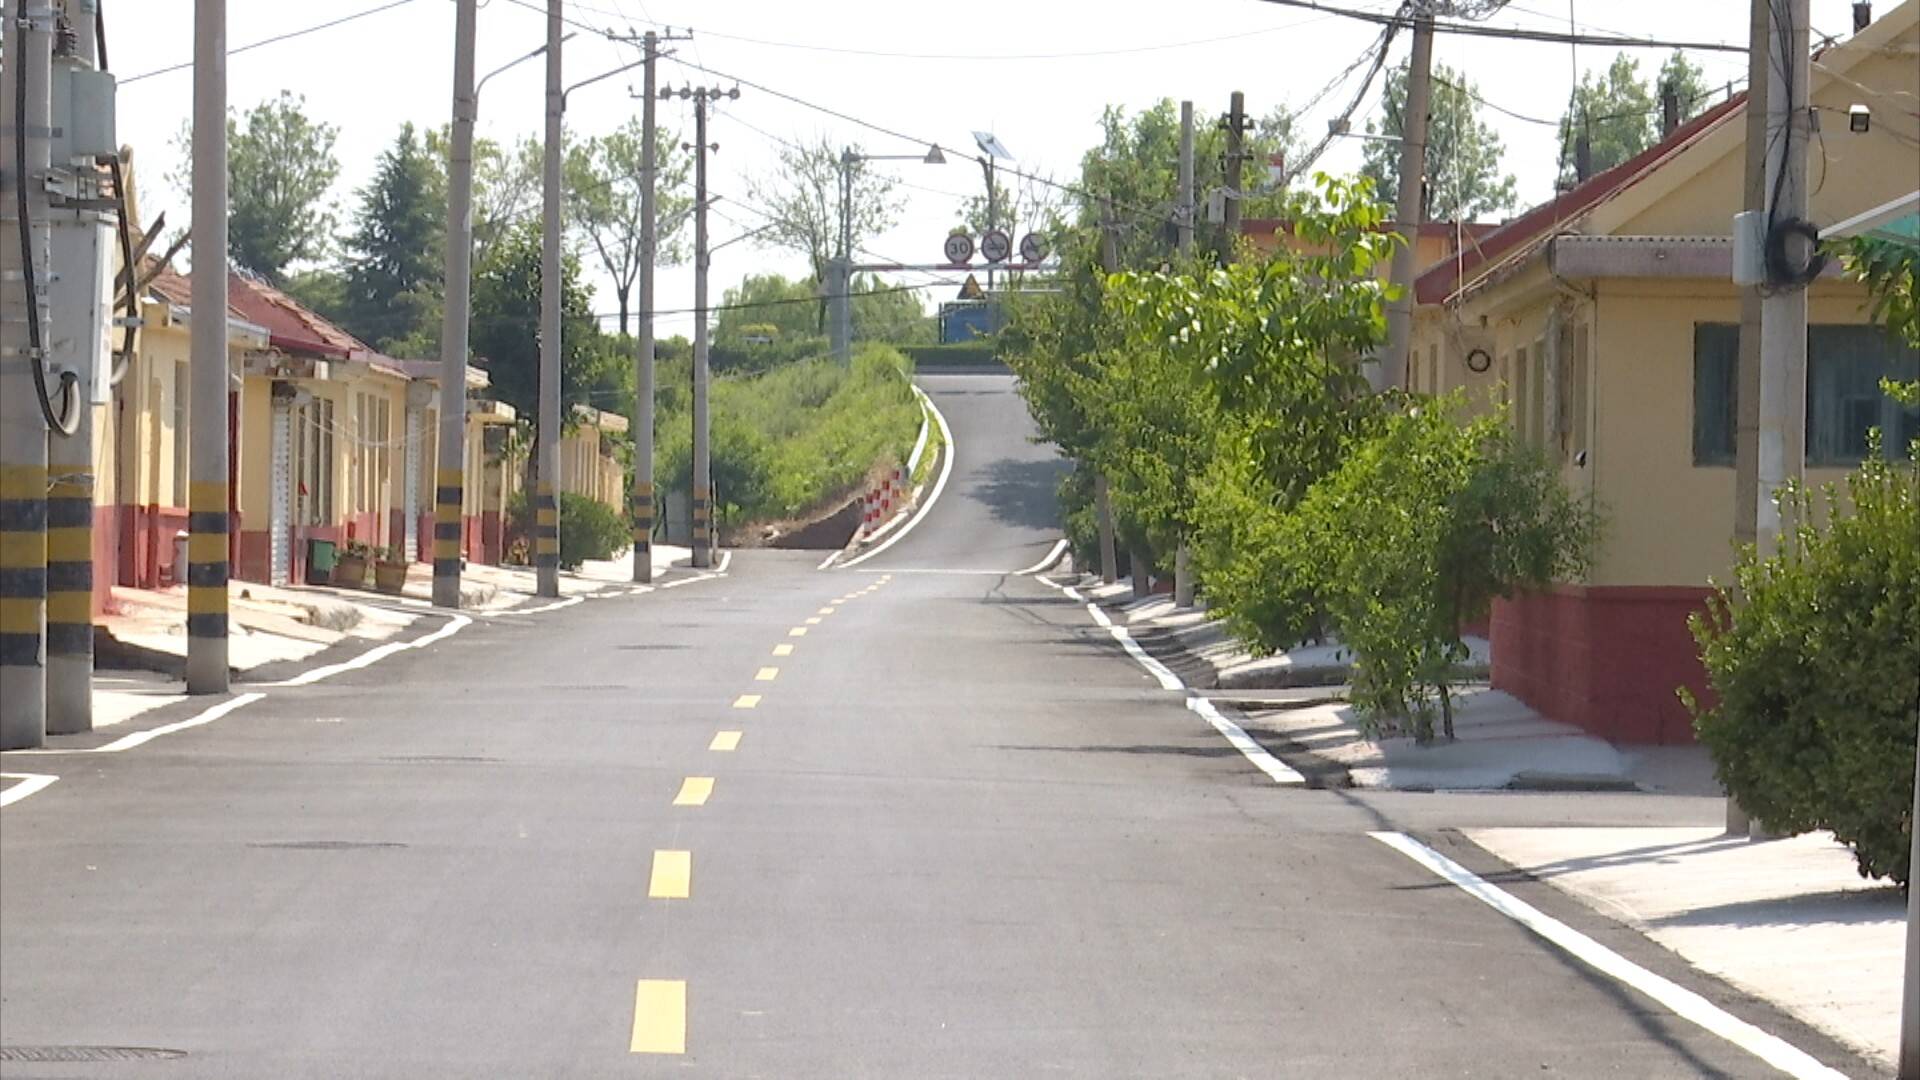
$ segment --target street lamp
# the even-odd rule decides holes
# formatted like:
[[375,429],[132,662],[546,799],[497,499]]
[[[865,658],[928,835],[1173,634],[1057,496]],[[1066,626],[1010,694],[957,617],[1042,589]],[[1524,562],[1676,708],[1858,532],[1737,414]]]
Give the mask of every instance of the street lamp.
[[[489,72],[479,80],[474,89],[473,95],[476,105],[479,94],[489,80],[522,63],[545,54],[548,46],[544,44],[537,48]],[[577,35],[573,32],[569,32],[562,37],[561,42],[570,40]]]
[[854,166],[863,162],[892,160],[915,161],[929,165],[945,165],[947,159],[938,144],[932,144],[924,155],[873,155],[856,153],[852,148],[845,149],[839,159],[840,207],[840,234],[837,258],[832,261],[828,282],[833,353],[840,364],[849,365],[851,361],[851,342],[850,294],[852,287],[852,189]]

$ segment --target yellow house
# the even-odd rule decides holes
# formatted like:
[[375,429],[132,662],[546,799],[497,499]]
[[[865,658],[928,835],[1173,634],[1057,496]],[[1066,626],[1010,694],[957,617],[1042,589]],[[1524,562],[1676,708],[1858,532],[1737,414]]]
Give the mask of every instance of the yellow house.
[[618,512],[625,506],[626,486],[626,469],[616,456],[614,445],[607,435],[626,433],[630,424],[626,417],[584,405],[575,405],[573,411],[575,422],[560,444],[559,490],[593,499]]
[[[1568,486],[1597,500],[1607,523],[1589,579],[1495,605],[1492,680],[1550,715],[1629,742],[1689,742],[1692,727],[1673,690],[1704,683],[1685,617],[1702,605],[1710,579],[1726,580],[1733,562],[1735,391],[1739,292],[1732,282],[1732,218],[1742,205],[1745,125],[1743,96],[1711,109],[1647,152],[1529,212],[1426,271],[1420,278],[1410,388],[1430,392],[1466,387],[1483,408],[1504,402],[1521,433],[1560,463]],[[1825,133],[1813,148],[1811,219],[1828,226],[1912,192],[1920,175],[1920,124],[1911,103],[1920,99],[1920,0],[1908,0],[1857,35],[1814,54],[1811,94]],[[1920,356],[1869,323],[1866,291],[1831,267],[1811,288],[1805,450],[1809,482],[1836,480],[1861,459],[1869,426],[1888,430],[1890,448],[1920,430],[1920,415],[1899,410],[1876,387],[1881,375],[1915,376]],[[1863,101],[1874,107],[1867,133],[1848,131],[1848,107]]]

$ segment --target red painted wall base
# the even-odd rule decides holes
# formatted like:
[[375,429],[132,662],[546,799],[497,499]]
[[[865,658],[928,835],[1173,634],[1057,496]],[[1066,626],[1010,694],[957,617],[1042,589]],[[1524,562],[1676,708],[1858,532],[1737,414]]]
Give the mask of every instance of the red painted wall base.
[[1712,700],[1686,617],[1703,607],[1710,590],[1704,588],[1561,586],[1495,602],[1491,620],[1492,686],[1512,694],[1550,718],[1575,725],[1600,737],[1624,743],[1686,745],[1695,741],[1690,716],[1677,698],[1676,689],[1685,685],[1704,701]]

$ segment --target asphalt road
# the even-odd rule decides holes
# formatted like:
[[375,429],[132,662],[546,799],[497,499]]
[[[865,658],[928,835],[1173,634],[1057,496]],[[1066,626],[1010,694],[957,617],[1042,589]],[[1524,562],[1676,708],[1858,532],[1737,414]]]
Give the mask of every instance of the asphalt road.
[[[928,516],[892,548],[852,569],[819,572],[805,553],[741,552],[723,577],[527,617],[484,620],[443,641],[310,686],[281,688],[227,717],[117,754],[5,757],[5,771],[59,772],[60,782],[0,812],[0,1077],[1061,1077],[1771,1076],[1759,1059],[1585,967],[1366,833],[1404,829],[1490,877],[1500,868],[1445,829],[1489,822],[1713,821],[1713,804],[1638,796],[1359,796],[1276,786],[1122,652],[1078,604],[1018,571],[1052,547],[1055,458],[1038,445],[1004,375],[924,378],[958,441],[950,480]],[[1640,939],[1522,879],[1504,887],[1629,958],[1852,1074],[1858,1064],[1813,1032],[1700,976]],[[88,1046],[183,1050],[173,1061],[19,1062],[23,1049]]]

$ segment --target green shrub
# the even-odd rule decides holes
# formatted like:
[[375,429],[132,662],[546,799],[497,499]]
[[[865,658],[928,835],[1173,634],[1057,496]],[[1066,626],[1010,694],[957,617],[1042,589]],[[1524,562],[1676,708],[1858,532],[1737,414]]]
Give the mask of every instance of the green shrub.
[[1861,874],[1909,882],[1916,730],[1920,715],[1920,499],[1913,470],[1888,464],[1875,450],[1842,492],[1830,487],[1823,493],[1828,525],[1810,525],[1815,501],[1801,492],[1788,493],[1782,511],[1798,522],[1779,554],[1764,559],[1749,547],[1734,571],[1737,590],[1722,588],[1691,622],[1718,703],[1709,708],[1682,690],[1701,741],[1714,755],[1721,781],[1747,810],[1771,829],[1787,834],[1827,828],[1853,849]]
[[573,493],[561,493],[559,500],[559,562],[564,569],[578,569],[586,560],[606,560],[622,553],[631,545],[631,532],[617,511],[592,498]]
[[1464,422],[1460,393],[1387,417],[1378,436],[1356,445],[1340,468],[1312,488],[1301,503],[1299,543],[1325,561],[1317,590],[1342,641],[1354,653],[1353,699],[1365,728],[1406,732],[1423,742],[1433,738],[1436,712],[1452,738],[1451,688],[1467,655],[1460,627],[1485,616],[1493,598],[1584,572],[1598,527],[1592,509],[1573,500],[1542,453],[1519,442],[1503,412]]
[[[922,412],[910,388],[910,367],[898,351],[865,344],[857,349],[850,369],[823,358],[787,364],[758,375],[716,377],[712,384],[712,468],[722,525],[736,528],[753,523],[806,516],[859,487],[876,467],[903,463],[917,434]],[[656,478],[662,489],[685,492],[690,484],[690,418],[688,409],[663,410],[656,426]]]
[[1000,365],[997,344],[988,338],[977,341],[907,346],[902,350],[918,368],[986,366]]

